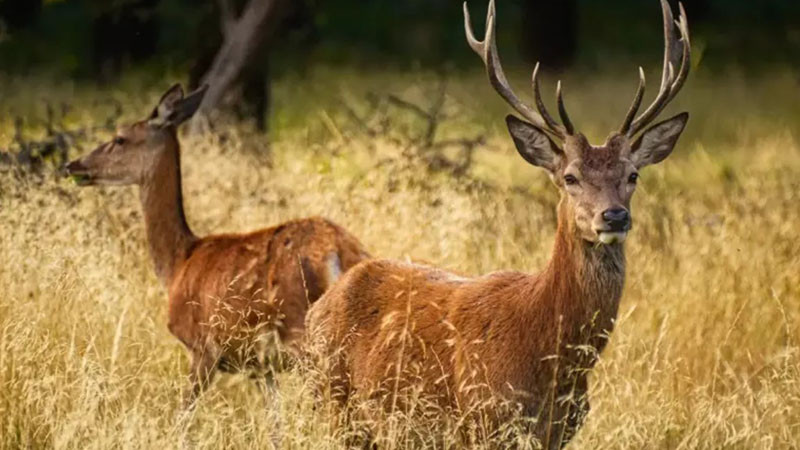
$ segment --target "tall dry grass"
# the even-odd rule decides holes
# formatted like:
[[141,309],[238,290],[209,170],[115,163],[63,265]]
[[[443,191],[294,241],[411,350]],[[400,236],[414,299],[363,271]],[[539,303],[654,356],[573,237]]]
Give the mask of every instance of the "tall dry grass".
[[[796,78],[789,72],[755,80],[731,73],[695,76],[674,107],[691,110],[690,127],[672,158],[644,172],[633,206],[635,228],[627,246],[629,273],[617,328],[591,380],[592,411],[570,448],[793,448],[800,445],[800,150],[796,129],[800,116]],[[190,416],[181,413],[179,397],[189,363],[180,345],[166,330],[166,294],[154,275],[145,244],[142,219],[135,188],[80,189],[49,174],[28,178],[4,169],[0,181],[0,448],[172,448],[189,445],[204,448],[341,448],[351,435],[331,427],[326,408],[315,408],[310,385],[298,370],[283,374],[275,391],[264,394],[243,376],[221,377]],[[370,116],[365,91],[392,92],[423,105],[436,90],[437,80],[425,74],[356,74],[322,71],[306,80],[283,80],[277,88],[275,127],[271,149],[243,125],[224,126],[212,134],[183,139],[184,188],[188,218],[197,233],[248,230],[303,216],[325,215],[347,227],[379,257],[420,259],[471,274],[509,268],[534,271],[547,260],[555,228],[555,193],[543,173],[522,163],[501,125],[504,108],[477,71],[449,81],[440,138],[486,136],[466,177],[430,172],[409,139],[423,128],[412,114],[390,107]],[[105,120],[109,107],[102,101],[111,97],[124,103],[127,120],[144,115],[167,81],[151,86],[133,79],[112,92],[32,80],[3,80],[3,145],[10,141],[10,114],[35,116],[43,107],[29,93],[75,105],[66,120],[77,125]],[[570,110],[593,140],[600,140],[619,120],[633,90],[632,77],[576,78],[568,80]],[[385,448],[458,446],[453,436],[431,437],[416,421],[397,416],[379,426],[375,435]],[[370,125],[389,123],[384,133],[371,137],[346,114],[342,99]]]

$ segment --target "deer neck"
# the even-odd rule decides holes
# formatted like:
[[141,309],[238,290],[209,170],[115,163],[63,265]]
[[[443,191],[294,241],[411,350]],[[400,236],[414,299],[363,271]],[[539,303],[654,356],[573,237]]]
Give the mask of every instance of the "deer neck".
[[178,143],[176,142],[162,152],[151,170],[146,173],[140,187],[140,195],[145,220],[147,237],[151,254],[157,275],[164,285],[168,287],[179,267],[187,258],[196,238],[187,224],[183,208],[180,163]]
[[562,199],[558,207],[558,226],[552,258],[540,278],[540,294],[544,302],[550,302],[550,308],[545,308],[555,314],[553,325],[561,328],[561,341],[565,346],[590,344],[600,352],[606,344],[608,334],[612,331],[623,289],[625,277],[625,258],[622,244],[606,245],[592,244],[581,238],[574,222],[574,215],[569,210],[566,199]]

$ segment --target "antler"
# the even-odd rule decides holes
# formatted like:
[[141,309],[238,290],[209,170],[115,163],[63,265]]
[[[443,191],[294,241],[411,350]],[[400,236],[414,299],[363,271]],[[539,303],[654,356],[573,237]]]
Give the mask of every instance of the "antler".
[[564,125],[559,125],[547,111],[541,98],[538,82],[538,62],[533,72],[532,81],[538,112],[522,102],[510,86],[502,68],[498,54],[495,37],[495,5],[494,0],[490,0],[487,13],[485,37],[483,41],[479,41],[475,38],[471,25],[470,17],[466,1],[463,5],[466,37],[470,46],[484,61],[491,84],[500,96],[527,120],[536,126],[551,133],[562,140],[575,132],[564,106],[559,82],[558,95],[559,114]]
[[[681,89],[687,78],[690,68],[690,59],[691,47],[687,16],[683,5],[679,3],[680,16],[679,21],[675,22],[673,16],[672,11],[666,0],[660,0],[663,12],[665,48],[661,86],[658,94],[652,103],[638,118],[634,119],[641,105],[645,88],[645,79],[643,71],[640,66],[640,82],[632,105],[620,130],[621,133],[632,137],[653,121],[674,98]],[[674,50],[680,46],[682,54],[680,64],[680,68],[676,77],[673,64]],[[676,24],[680,32],[681,39],[677,41],[674,30]]]

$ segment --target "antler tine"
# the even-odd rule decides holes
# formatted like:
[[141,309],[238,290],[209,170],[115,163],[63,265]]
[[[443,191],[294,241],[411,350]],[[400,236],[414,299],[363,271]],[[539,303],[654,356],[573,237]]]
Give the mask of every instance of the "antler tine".
[[557,84],[557,99],[559,114],[564,128],[566,132],[570,136],[574,134],[574,127],[569,117],[563,100],[562,89],[562,84],[560,79]]
[[679,7],[680,15],[679,19],[676,23],[679,29],[681,36],[682,53],[681,62],[681,68],[677,78],[674,82],[670,92],[668,102],[672,100],[682,88],[688,76],[691,64],[690,65],[691,55],[691,43],[687,16],[683,4],[679,2]]
[[657,95],[652,104],[639,117],[635,119],[629,132],[632,135],[652,121],[665,103],[669,95],[670,86],[672,82],[671,64],[672,58],[672,52],[674,37],[674,30],[673,15],[670,7],[666,0],[660,0],[662,9],[665,45],[661,84]]
[[469,12],[466,1],[463,5],[466,37],[470,46],[482,59],[486,67],[488,76],[491,84],[498,94],[527,120],[537,127],[550,132],[557,137],[563,139],[565,136],[563,128],[559,126],[554,128],[538,113],[521,101],[511,88],[502,68],[498,55],[495,37],[495,5],[494,0],[490,0],[487,15],[485,36],[483,41],[476,40],[471,25]]
[[[635,135],[651,122],[679,92],[687,78],[690,67],[690,41],[688,29],[688,20],[683,6],[679,3],[680,11],[680,20],[675,22],[669,5],[666,0],[661,0],[662,9],[664,20],[665,50],[661,85],[658,95],[651,105],[639,117],[635,119],[628,132],[629,137]],[[672,49],[678,45],[682,45],[681,66],[676,78],[672,62],[673,58]],[[674,30],[676,24],[680,30],[682,44],[676,40]]]
[[639,66],[639,83],[635,97],[631,106],[620,129],[620,134],[627,134],[631,127],[633,121],[641,105],[644,96],[646,83],[645,78],[645,74],[643,68]]
[[[466,1],[463,5],[466,37],[468,43],[473,50],[483,59],[484,63],[486,62],[485,41],[478,41],[475,37],[472,29],[470,16]],[[487,16],[487,25],[490,21],[491,7]],[[488,35],[488,28],[487,33]]]
[[556,120],[549,114],[543,101],[538,80],[538,76],[540,64],[537,62],[532,75],[532,83],[536,104],[538,110],[550,129],[558,129],[561,127]]
[[662,75],[662,81],[660,89],[665,89],[672,81],[668,76],[668,65],[672,60],[672,51],[674,47],[673,43],[675,38],[674,29],[674,18],[671,7],[667,0],[660,0],[662,8],[663,23],[664,31],[664,38],[665,48]]

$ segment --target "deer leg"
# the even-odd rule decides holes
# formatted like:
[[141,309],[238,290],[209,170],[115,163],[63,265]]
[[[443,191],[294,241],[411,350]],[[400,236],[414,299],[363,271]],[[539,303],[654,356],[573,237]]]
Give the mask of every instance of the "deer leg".
[[556,449],[560,449],[566,446],[572,439],[583,423],[590,410],[590,405],[588,399],[588,384],[585,374],[579,374],[574,380],[570,389],[565,389],[563,393],[561,391],[554,407],[556,412],[553,415],[553,422],[550,424],[551,428],[549,448]]
[[269,396],[276,396],[277,392],[273,370],[268,369],[263,373],[252,374],[250,378],[254,380],[257,387],[260,393],[265,400],[265,404],[269,402]]
[[199,351],[192,354],[192,358],[190,372],[189,376],[190,386],[184,397],[184,404],[187,409],[191,409],[194,405],[196,400],[203,391],[209,386],[215,375],[217,368],[218,354],[206,346]]
[[584,422],[590,410],[590,404],[588,399],[585,376],[581,383],[576,387],[573,399],[566,417],[564,419],[564,431],[562,439],[563,447],[572,439]]
[[281,411],[281,397],[276,385],[273,371],[269,368],[265,373],[256,375],[252,377],[255,381],[257,387],[264,401],[265,408],[270,408],[276,411],[276,421],[275,426],[271,435],[271,439],[272,443],[275,448],[281,448],[283,432],[284,428]]

